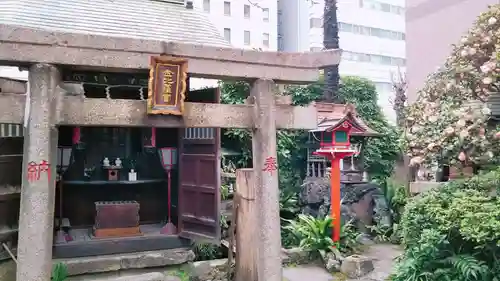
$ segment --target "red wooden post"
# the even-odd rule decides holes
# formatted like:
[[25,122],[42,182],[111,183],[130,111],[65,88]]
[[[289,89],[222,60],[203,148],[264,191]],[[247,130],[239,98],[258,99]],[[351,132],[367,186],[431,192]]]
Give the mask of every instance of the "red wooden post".
[[340,242],[341,222],[341,206],[340,183],[341,176],[340,167],[340,161],[342,161],[342,158],[337,156],[334,153],[331,157],[330,186],[331,184],[331,216],[333,219],[333,231],[332,238],[334,242]]

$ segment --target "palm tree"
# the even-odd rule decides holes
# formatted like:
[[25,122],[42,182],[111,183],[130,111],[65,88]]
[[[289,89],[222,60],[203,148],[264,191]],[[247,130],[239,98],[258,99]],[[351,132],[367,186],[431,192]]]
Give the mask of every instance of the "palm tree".
[[[324,36],[323,43],[325,49],[339,49],[339,43],[337,13],[337,0],[325,0],[324,11],[324,19],[323,26]],[[339,69],[339,65],[335,65],[324,68],[325,86],[323,90],[323,99],[328,102],[343,103],[343,100],[338,96],[339,84],[340,80]]]

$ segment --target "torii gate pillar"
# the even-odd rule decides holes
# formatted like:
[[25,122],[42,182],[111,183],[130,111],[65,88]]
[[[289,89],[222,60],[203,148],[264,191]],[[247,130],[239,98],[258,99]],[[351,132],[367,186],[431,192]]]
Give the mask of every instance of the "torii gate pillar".
[[258,265],[258,280],[275,281],[282,281],[281,248],[281,235],[280,228],[278,174],[277,165],[275,99],[273,92],[274,82],[271,80],[258,79],[252,84],[251,93],[255,103],[254,122],[255,126],[252,136],[253,164],[255,175],[257,208],[258,212],[257,217],[260,223],[260,228],[257,230],[259,234]]

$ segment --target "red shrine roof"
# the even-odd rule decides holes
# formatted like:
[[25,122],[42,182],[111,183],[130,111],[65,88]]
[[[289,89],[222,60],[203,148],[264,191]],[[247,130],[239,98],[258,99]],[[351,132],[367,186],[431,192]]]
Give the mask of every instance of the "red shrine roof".
[[359,136],[377,136],[381,134],[368,127],[368,125],[358,116],[354,106],[351,104],[343,104],[323,103],[319,102],[316,103],[318,123],[318,128],[310,131],[314,132],[323,131],[329,131],[341,125],[344,121],[348,121],[352,124],[353,128],[351,134]]

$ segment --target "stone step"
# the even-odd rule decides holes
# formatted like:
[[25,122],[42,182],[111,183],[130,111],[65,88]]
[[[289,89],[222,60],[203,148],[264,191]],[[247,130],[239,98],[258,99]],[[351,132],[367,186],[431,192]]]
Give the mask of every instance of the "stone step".
[[55,259],[54,263],[62,262],[66,265],[70,276],[101,273],[140,269],[155,267],[157,268],[181,265],[193,261],[195,256],[191,249],[183,248],[178,249],[164,250],[123,254],[100,256],[62,259]]
[[101,276],[97,277],[95,276],[77,277],[77,279],[74,277],[69,278],[68,281],[76,281],[74,280],[83,281],[183,281],[179,277],[158,272],[149,272],[151,273],[135,274],[130,274],[120,275],[119,277],[109,276],[111,275],[105,276]]
[[[161,273],[168,281],[175,280],[171,275],[184,267],[189,268],[188,264],[194,260],[195,256],[191,249],[185,248],[143,252],[125,254],[87,257],[63,259],[53,259],[54,264],[63,262],[67,267],[69,277],[68,281],[82,281],[113,280],[113,278],[130,277],[134,277],[146,274],[156,273],[151,276],[159,276],[157,273]],[[15,281],[16,264],[11,260],[0,262],[0,281]],[[142,280],[147,281],[149,279],[129,279],[136,281]],[[150,275],[145,275],[144,278],[146,278]],[[117,280],[122,281],[122,279]]]

